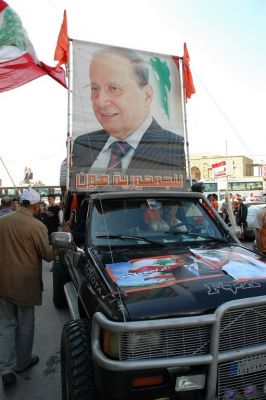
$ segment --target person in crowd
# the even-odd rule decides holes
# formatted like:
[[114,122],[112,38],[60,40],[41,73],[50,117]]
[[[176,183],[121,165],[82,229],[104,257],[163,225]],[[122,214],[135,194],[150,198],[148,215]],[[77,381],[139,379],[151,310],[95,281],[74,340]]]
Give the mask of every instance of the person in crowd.
[[218,201],[218,197],[216,193],[213,193],[212,196],[213,198],[212,205],[215,210],[218,211],[219,205]]
[[36,218],[40,220],[42,222],[47,226],[48,213],[45,209],[45,203],[43,200],[39,205],[38,211],[36,212],[35,217]]
[[246,201],[248,202],[252,202],[254,197],[253,192],[249,192],[251,193],[246,197]]
[[231,201],[230,196],[231,195],[225,194],[224,198],[220,205],[218,209],[218,211],[220,215],[227,224],[230,222],[229,219],[229,202]]
[[255,238],[257,246],[257,251],[262,254],[266,256],[266,206],[261,209],[258,212],[256,216],[254,224],[255,232]]
[[[236,195],[232,197],[235,198],[238,202],[239,199],[243,199],[242,198],[240,194],[236,194]],[[231,200],[232,200],[232,199],[231,198]]]
[[73,168],[86,169],[90,168],[90,172],[94,171],[118,169],[129,174],[138,169],[142,173],[147,172],[165,175],[185,171],[184,137],[180,134],[166,130],[159,125],[151,114],[151,107],[154,95],[153,88],[150,83],[149,70],[142,57],[133,50],[113,47],[107,47],[94,53],[90,66],[90,94],[93,110],[96,118],[104,129],[94,132],[88,133],[78,136],[74,141],[72,155]]
[[235,217],[238,211],[239,204],[238,201],[234,199],[232,202],[232,210]]
[[12,198],[12,205],[11,207],[12,211],[16,211],[20,206],[19,201],[17,197],[13,197],[15,198]]
[[0,218],[0,372],[4,389],[16,383],[16,373],[20,373],[36,365],[39,360],[38,356],[32,354],[34,334],[34,307],[42,303],[42,259],[51,262],[58,252],[49,245],[47,229],[44,224],[37,220],[34,216],[38,209],[40,201],[40,195],[31,188],[27,188],[20,197],[21,206],[17,211]]
[[239,226],[244,230],[246,226],[247,222],[246,223],[247,215],[247,208],[246,204],[244,204],[243,200],[240,196],[238,199],[238,208],[235,215],[236,221],[237,226]]
[[58,231],[58,228],[60,224],[59,212],[61,211],[61,207],[57,204],[56,205],[55,198],[56,200],[55,194],[51,193],[49,194],[48,195],[48,202],[49,204],[47,209],[48,213],[47,220],[47,224],[49,237],[51,237],[52,232],[54,232]]
[[5,196],[1,198],[1,202],[0,217],[1,217],[8,214],[13,212],[11,207],[12,205],[12,201],[11,197],[7,196]]
[[[207,198],[211,204],[212,208],[213,208],[217,211],[218,211],[218,207],[219,207],[217,198],[216,194],[209,194],[207,197]],[[216,200],[215,198],[216,195]]]

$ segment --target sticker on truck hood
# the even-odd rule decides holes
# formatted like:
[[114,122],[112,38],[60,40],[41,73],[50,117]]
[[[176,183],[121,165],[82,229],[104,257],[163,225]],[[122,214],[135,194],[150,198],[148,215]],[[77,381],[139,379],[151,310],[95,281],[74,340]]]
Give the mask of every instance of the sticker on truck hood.
[[106,265],[108,272],[112,279],[116,283],[127,292],[131,291],[136,291],[151,288],[167,286],[193,279],[200,279],[215,276],[222,276],[225,274],[212,267],[203,260],[199,260],[190,253],[183,254],[135,259],[125,262],[120,262]]
[[266,263],[261,261],[254,257],[249,256],[248,254],[244,254],[235,250],[231,251],[227,249],[216,249],[212,250],[190,250],[197,258],[202,259],[206,262],[210,263],[211,266],[222,269],[224,271],[233,278],[237,280],[242,279],[266,278]]
[[186,253],[135,259],[129,261],[112,263],[106,265],[106,269],[112,280],[122,288],[126,293],[169,286],[182,283],[188,281],[216,278],[220,279],[226,275],[231,276],[232,280],[247,280],[259,278],[266,279],[266,263],[260,261],[257,255],[249,256],[247,252],[232,247],[224,249],[192,250]]

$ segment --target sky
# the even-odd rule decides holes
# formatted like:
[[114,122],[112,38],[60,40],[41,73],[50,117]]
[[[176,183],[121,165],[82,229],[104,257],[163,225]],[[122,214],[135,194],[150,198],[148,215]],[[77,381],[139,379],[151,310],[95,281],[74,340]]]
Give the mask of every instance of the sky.
[[[183,46],[186,41],[190,57],[190,65],[196,91],[186,105],[187,135],[190,153],[209,153],[219,155],[222,159],[227,155],[243,155],[251,158],[256,163],[266,163],[265,136],[266,132],[265,111],[266,85],[266,0],[112,0],[99,0],[95,1],[81,0],[5,0],[18,13],[40,60],[51,66],[55,66],[54,52],[65,8],[67,12],[69,38],[179,56],[183,56]],[[40,180],[47,185],[59,185],[60,164],[66,155],[66,141],[68,125],[68,91],[51,78],[44,76],[20,87],[0,94],[1,122],[0,178],[3,186],[18,184],[24,179],[24,167],[30,167],[34,175],[34,181]]]

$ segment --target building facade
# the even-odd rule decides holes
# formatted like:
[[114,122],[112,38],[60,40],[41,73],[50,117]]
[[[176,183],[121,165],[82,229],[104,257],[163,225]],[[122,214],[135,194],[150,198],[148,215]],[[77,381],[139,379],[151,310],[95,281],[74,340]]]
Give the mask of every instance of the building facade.
[[246,177],[263,176],[263,164],[254,164],[252,159],[245,156],[229,156],[225,157],[221,155],[213,154],[202,153],[200,154],[190,154],[190,163],[191,175],[192,179],[201,180],[211,180],[215,178],[214,173],[213,165],[225,160],[232,163],[232,170],[230,176],[231,179],[242,179]]

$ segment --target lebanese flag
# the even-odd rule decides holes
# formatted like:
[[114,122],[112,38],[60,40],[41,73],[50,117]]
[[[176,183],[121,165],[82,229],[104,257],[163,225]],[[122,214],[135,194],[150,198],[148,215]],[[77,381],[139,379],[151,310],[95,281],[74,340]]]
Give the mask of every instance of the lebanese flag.
[[50,67],[44,63],[38,60],[33,46],[23,26],[20,18],[16,12],[4,1],[0,0],[0,92],[4,92],[16,88],[44,75],[48,75],[65,87],[67,87],[65,79],[65,72],[63,68],[59,67]]

